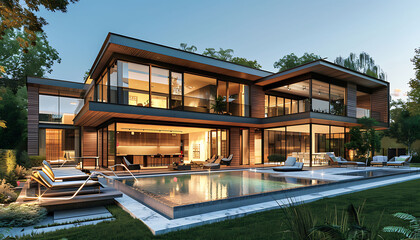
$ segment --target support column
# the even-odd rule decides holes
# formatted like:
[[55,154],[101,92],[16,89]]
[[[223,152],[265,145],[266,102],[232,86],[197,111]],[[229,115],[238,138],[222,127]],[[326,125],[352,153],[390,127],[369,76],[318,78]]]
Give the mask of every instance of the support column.
[[240,145],[241,147],[240,138],[240,128],[230,128],[230,140],[229,142],[230,148],[229,150],[230,154],[233,154],[233,156],[231,164],[233,166],[239,166],[240,164]]

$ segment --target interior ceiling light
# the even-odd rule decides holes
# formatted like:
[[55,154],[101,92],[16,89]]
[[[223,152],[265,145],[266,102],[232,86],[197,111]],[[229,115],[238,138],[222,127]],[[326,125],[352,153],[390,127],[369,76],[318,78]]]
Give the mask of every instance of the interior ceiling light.
[[321,95],[321,91],[320,92],[319,90],[318,95]]

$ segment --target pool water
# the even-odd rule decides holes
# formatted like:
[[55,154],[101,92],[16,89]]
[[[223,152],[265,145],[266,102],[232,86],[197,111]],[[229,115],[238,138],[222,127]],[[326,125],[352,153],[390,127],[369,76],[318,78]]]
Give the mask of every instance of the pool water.
[[293,177],[282,177],[277,174],[269,173],[262,173],[250,171],[230,171],[226,172],[214,172],[194,174],[174,175],[168,175],[138,178],[138,181],[132,180],[120,180],[125,184],[130,186],[141,192],[150,196],[171,206],[177,206],[204,202],[243,196],[257,194],[301,187],[326,183],[328,181],[295,178]]

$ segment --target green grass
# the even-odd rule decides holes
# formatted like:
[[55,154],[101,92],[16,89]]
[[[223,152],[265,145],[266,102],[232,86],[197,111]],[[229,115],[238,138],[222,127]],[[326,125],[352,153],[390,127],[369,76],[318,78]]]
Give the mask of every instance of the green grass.
[[410,167],[420,167],[420,163],[410,163]]
[[[283,210],[275,210],[258,213],[235,219],[171,233],[159,236],[153,236],[146,226],[138,220],[134,219],[120,208],[116,206],[107,207],[117,220],[110,222],[106,222],[100,223],[94,226],[86,226],[27,237],[22,239],[59,239],[63,238],[72,239],[219,239],[292,239],[287,231],[287,227]],[[333,213],[335,206],[340,212],[352,202],[356,207],[365,202],[364,209],[362,215],[366,226],[377,224],[382,213],[381,226],[396,225],[402,226],[408,224],[403,221],[392,217],[391,214],[398,212],[406,212],[420,218],[420,203],[419,205],[420,193],[419,188],[420,180],[412,181],[350,194],[322,200],[306,204],[311,210],[314,216],[319,218],[321,224],[325,218]],[[402,236],[380,233],[384,239],[400,239]]]

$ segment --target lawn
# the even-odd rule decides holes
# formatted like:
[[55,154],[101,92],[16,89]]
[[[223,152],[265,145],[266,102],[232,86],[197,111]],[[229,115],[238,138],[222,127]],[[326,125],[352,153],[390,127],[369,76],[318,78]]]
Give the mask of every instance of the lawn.
[[[116,206],[109,206],[108,208],[116,219],[116,221],[100,223],[95,226],[87,226],[27,237],[22,239],[59,239],[63,238],[70,239],[292,239],[287,231],[287,227],[283,210],[273,210],[250,215],[244,217],[217,223],[211,224],[158,236],[153,236],[146,226],[138,220],[134,219],[120,208]],[[382,226],[393,225],[406,225],[406,223],[390,215],[397,212],[406,212],[418,217],[420,217],[420,205],[418,201],[420,198],[420,193],[419,189],[420,179],[408,182],[402,183],[322,200],[306,204],[311,210],[314,216],[318,217],[321,224],[326,216],[330,216],[336,206],[340,213],[345,208],[352,202],[356,207],[365,202],[364,209],[362,215],[366,226],[377,224],[382,213],[384,214],[380,223]],[[402,236],[380,233],[384,239],[400,239]]]

